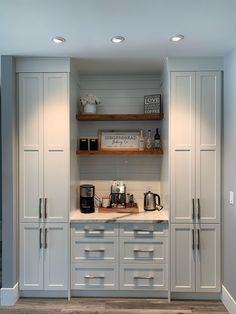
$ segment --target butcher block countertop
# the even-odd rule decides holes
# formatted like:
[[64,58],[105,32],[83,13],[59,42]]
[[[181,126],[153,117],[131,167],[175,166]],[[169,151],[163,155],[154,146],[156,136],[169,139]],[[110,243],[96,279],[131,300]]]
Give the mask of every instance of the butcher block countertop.
[[113,222],[121,223],[128,222],[126,223],[137,222],[143,222],[141,223],[150,222],[160,222],[167,223],[169,219],[168,211],[164,209],[160,211],[145,211],[142,209],[137,213],[99,213],[97,210],[93,213],[87,214],[81,213],[79,209],[77,209],[71,213],[70,221],[73,222]]

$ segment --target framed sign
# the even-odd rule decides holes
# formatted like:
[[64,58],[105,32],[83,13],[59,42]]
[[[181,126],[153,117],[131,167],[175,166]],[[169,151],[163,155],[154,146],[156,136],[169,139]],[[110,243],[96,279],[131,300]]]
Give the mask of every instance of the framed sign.
[[118,150],[136,150],[139,148],[139,144],[140,130],[99,130],[99,148],[102,150],[113,150],[111,149]]
[[148,95],[144,96],[144,113],[148,114],[153,113],[157,114],[160,113],[161,113],[161,94],[157,94],[153,95]]

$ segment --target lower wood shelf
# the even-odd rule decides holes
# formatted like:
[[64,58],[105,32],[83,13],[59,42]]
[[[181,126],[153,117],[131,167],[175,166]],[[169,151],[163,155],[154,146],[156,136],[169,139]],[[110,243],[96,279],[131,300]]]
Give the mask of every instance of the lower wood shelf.
[[136,150],[105,150],[89,151],[77,150],[76,153],[78,155],[161,155],[163,154],[163,150],[161,149],[159,150],[146,150],[142,151]]

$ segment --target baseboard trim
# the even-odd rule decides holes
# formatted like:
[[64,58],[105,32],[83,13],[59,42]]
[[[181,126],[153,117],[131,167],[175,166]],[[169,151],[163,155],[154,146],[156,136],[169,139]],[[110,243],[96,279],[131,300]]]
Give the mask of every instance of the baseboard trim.
[[10,306],[15,305],[15,304],[19,298],[19,286],[17,282],[13,288],[1,288],[1,305],[4,306]]
[[222,294],[221,299],[223,303],[226,308],[231,314],[236,313],[236,302],[225,287],[222,284]]

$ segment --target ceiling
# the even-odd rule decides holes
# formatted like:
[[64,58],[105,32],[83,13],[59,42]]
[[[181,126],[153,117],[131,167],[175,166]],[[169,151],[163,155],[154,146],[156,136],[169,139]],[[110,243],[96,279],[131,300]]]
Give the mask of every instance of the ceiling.
[[[170,56],[223,56],[236,45],[236,0],[19,0],[0,0],[0,55],[47,56],[67,56],[76,58],[76,62],[81,73],[155,73],[161,70],[165,57]],[[180,33],[186,37],[183,41],[178,43],[169,42],[169,37]],[[114,44],[109,40],[116,35],[122,35],[127,39],[121,44]],[[61,36],[66,38],[66,43],[57,45],[51,41],[52,36]]]

